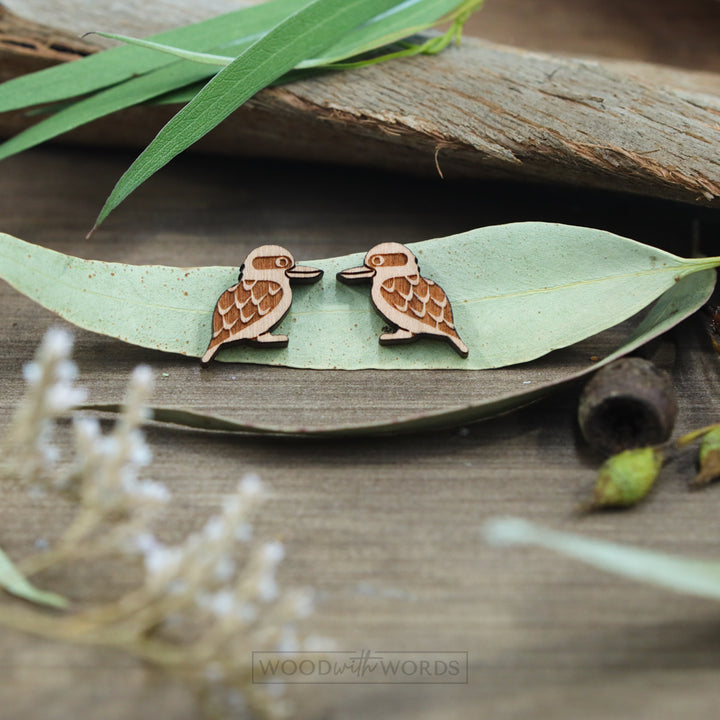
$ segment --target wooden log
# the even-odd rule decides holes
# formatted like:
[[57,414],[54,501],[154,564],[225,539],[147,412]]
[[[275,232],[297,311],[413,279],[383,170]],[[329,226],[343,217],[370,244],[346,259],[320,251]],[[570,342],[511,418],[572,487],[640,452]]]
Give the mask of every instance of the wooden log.
[[[452,48],[436,57],[411,58],[353,72],[335,73],[263,91],[194,147],[205,151],[361,165],[426,175],[439,172],[450,178],[496,177],[530,181],[546,181],[625,191],[695,203],[717,203],[720,192],[720,160],[715,150],[720,144],[720,100],[713,94],[720,85],[717,74],[563,57],[467,39],[461,48]],[[69,134],[74,142],[137,146],[147,142],[177,107],[145,107],[122,112]],[[1,40],[3,76],[28,71],[58,60],[48,44],[19,51]],[[0,133],[6,136],[29,122],[21,113],[10,113],[0,119]],[[122,30],[139,33],[146,31],[141,14],[123,16]],[[171,24],[185,23],[184,2],[174,0]],[[25,36],[32,35],[32,23],[23,22]],[[50,31],[39,27],[38,36]],[[93,50],[88,43],[80,52]],[[662,86],[669,81],[678,87]]]

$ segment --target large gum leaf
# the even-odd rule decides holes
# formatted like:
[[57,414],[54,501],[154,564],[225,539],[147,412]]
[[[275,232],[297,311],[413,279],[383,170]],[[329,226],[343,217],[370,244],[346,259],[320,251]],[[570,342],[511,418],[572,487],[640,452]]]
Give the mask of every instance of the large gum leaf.
[[[217,354],[220,360],[320,369],[443,369],[480,370],[526,362],[579,341],[630,318],[688,275],[700,296],[712,283],[715,273],[698,273],[716,266],[718,259],[683,259],[658,249],[599,230],[545,223],[521,223],[483,228],[456,235],[409,245],[418,257],[422,273],[440,283],[452,302],[457,329],[471,353],[463,360],[445,343],[426,338],[409,345],[384,347],[377,343],[385,321],[374,312],[366,285],[348,287],[336,281],[336,272],[362,263],[363,254],[307,262],[326,271],[322,282],[294,288],[293,306],[277,331],[289,334],[290,344],[284,349],[231,348]],[[238,267],[177,268],[164,266],[136,266],[74,258],[0,234],[0,277],[37,302],[80,327],[148,348],[201,357],[210,339],[212,314],[218,296],[237,279]]]
[[[435,407],[378,420],[370,397],[364,405],[357,407],[352,421],[343,420],[317,425],[299,423],[285,412],[281,423],[259,422],[246,419],[250,414],[241,405],[222,412],[205,412],[185,407],[153,407],[153,417],[157,421],[210,431],[294,435],[307,437],[356,436],[408,433],[441,427],[452,427],[492,417],[536,401],[562,384],[577,380],[662,334],[693,313],[707,301],[714,288],[715,274],[713,270],[705,270],[683,278],[661,296],[622,344],[599,361],[589,359],[589,353],[577,353],[586,360],[579,362],[575,359],[559,360],[562,370],[549,371],[549,367],[536,367],[539,363],[520,365],[511,377],[493,378],[493,374],[506,372],[487,370],[482,393],[469,389],[466,404]],[[115,404],[87,405],[87,409],[118,413],[123,406]],[[418,390],[420,385],[427,389],[428,382],[420,383],[414,374],[408,374],[407,384]]]

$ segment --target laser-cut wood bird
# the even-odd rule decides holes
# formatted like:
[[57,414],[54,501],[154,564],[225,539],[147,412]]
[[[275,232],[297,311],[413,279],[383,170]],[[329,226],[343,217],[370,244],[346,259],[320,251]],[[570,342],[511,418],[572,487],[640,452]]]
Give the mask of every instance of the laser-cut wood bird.
[[240,270],[238,282],[223,293],[217,301],[213,316],[213,333],[207,350],[201,360],[203,365],[207,365],[222,346],[243,341],[260,346],[285,347],[288,343],[288,335],[274,335],[270,332],[280,323],[290,308],[292,300],[290,282],[311,283],[318,281],[323,276],[323,270],[295,264],[294,258],[288,250],[276,245],[265,245],[255,249],[249,254]]
[[370,249],[366,255],[362,266],[344,270],[337,274],[338,280],[350,284],[372,279],[371,298],[376,309],[386,320],[397,328],[394,332],[382,334],[379,339],[380,344],[387,345],[411,342],[424,335],[445,339],[461,357],[466,358],[470,352],[456,331],[450,302],[442,288],[433,281],[421,276],[417,259],[411,251],[400,243],[389,242],[379,244]]

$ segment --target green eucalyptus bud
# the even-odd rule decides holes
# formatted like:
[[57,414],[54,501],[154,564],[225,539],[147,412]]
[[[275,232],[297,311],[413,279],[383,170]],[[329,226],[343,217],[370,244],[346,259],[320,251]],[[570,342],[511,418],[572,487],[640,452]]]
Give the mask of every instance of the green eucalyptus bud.
[[704,435],[699,450],[699,460],[700,466],[699,471],[691,484],[692,487],[700,487],[705,485],[720,477],[720,427],[712,429]]
[[649,446],[626,450],[607,459],[600,468],[590,508],[629,507],[643,499],[650,492],[665,459],[662,450],[656,447]]

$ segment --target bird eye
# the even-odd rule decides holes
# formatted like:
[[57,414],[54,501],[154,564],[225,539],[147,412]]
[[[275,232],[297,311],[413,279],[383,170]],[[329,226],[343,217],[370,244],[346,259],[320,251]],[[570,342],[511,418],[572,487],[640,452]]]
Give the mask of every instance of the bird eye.
[[286,257],[282,256],[277,258],[275,262],[276,266],[280,268],[284,268],[288,266],[289,264],[289,259]]
[[373,256],[370,260],[370,263],[374,266],[379,266],[383,264],[384,260],[382,256],[376,255],[377,256]]

